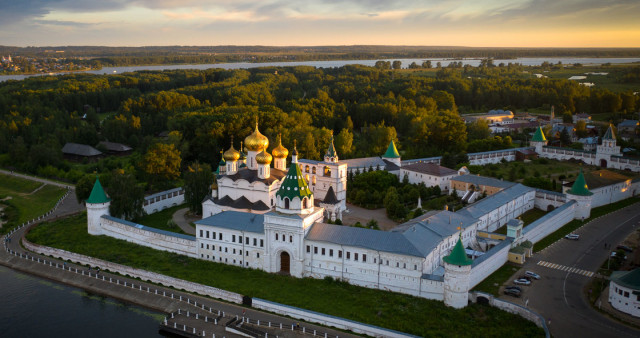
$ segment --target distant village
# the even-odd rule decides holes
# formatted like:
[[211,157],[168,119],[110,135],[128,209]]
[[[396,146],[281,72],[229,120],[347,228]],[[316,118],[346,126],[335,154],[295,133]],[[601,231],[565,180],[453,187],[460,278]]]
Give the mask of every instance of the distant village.
[[85,59],[58,57],[38,57],[12,56],[0,56],[0,73],[9,74],[20,74],[51,73],[73,71],[84,71],[93,69],[91,65]]

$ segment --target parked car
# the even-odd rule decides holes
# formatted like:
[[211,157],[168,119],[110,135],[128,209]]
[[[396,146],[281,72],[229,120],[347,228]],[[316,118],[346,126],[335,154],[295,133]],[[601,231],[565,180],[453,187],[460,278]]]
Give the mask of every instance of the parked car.
[[516,290],[520,292],[522,291],[522,288],[518,286],[508,286],[504,289],[511,289]]
[[525,285],[527,286],[531,284],[531,281],[530,281],[526,279],[516,279],[515,281],[514,279],[514,284],[521,285]]
[[619,245],[618,244],[617,249],[623,250],[630,253],[633,252],[633,249],[628,246],[624,245]]
[[519,298],[522,292],[516,289],[505,289],[504,292],[504,294]]
[[574,240],[579,240],[579,235],[577,234],[570,233],[572,234],[567,234],[565,237],[565,239]]
[[540,279],[540,275],[537,274],[531,271],[526,271],[524,275],[535,279],[538,280]]
[[522,275],[517,278],[519,279],[524,279],[530,281],[532,280],[532,278],[525,275]]
[[627,260],[627,256],[625,255],[618,255],[618,252],[615,251],[611,253],[611,258],[622,258],[623,260]]

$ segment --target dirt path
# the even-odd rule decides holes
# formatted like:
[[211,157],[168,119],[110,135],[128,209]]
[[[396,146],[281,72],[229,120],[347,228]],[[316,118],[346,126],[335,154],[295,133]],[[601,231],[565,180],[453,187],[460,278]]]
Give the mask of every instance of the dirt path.
[[195,228],[189,223],[199,219],[198,217],[188,216],[187,213],[189,210],[188,208],[184,208],[176,211],[172,216],[172,220],[186,233],[192,235],[196,234]]
[[388,230],[392,229],[399,224],[399,223],[392,220],[387,217],[386,213],[386,209],[383,208],[379,209],[371,210],[350,204],[347,204],[347,208],[350,212],[344,212],[342,222],[346,225],[352,225],[359,221],[363,226],[372,219],[376,220],[381,230]]

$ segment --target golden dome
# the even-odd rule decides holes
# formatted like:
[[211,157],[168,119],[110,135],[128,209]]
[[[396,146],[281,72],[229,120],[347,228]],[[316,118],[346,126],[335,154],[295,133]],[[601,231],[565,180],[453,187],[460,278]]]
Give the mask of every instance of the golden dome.
[[268,165],[271,164],[272,160],[272,156],[268,153],[263,150],[264,151],[262,151],[256,155],[256,162],[259,164],[264,164]]
[[237,161],[240,157],[240,153],[235,149],[234,148],[232,144],[231,146],[228,150],[224,152],[223,156],[226,161]]
[[250,151],[260,151],[267,148],[269,144],[268,138],[260,133],[258,129],[258,124],[256,120],[256,127],[254,132],[250,135],[245,138],[244,143],[245,147]]
[[289,152],[286,148],[282,146],[281,140],[281,136],[279,134],[279,143],[277,147],[272,150],[272,154],[274,158],[287,158]]

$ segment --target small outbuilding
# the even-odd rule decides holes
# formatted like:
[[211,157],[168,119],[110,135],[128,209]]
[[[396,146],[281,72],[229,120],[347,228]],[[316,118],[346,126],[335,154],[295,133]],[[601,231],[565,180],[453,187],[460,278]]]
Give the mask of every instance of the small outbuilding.
[[613,308],[636,317],[640,317],[640,268],[629,271],[616,271],[612,273],[610,277],[609,294],[609,301]]

